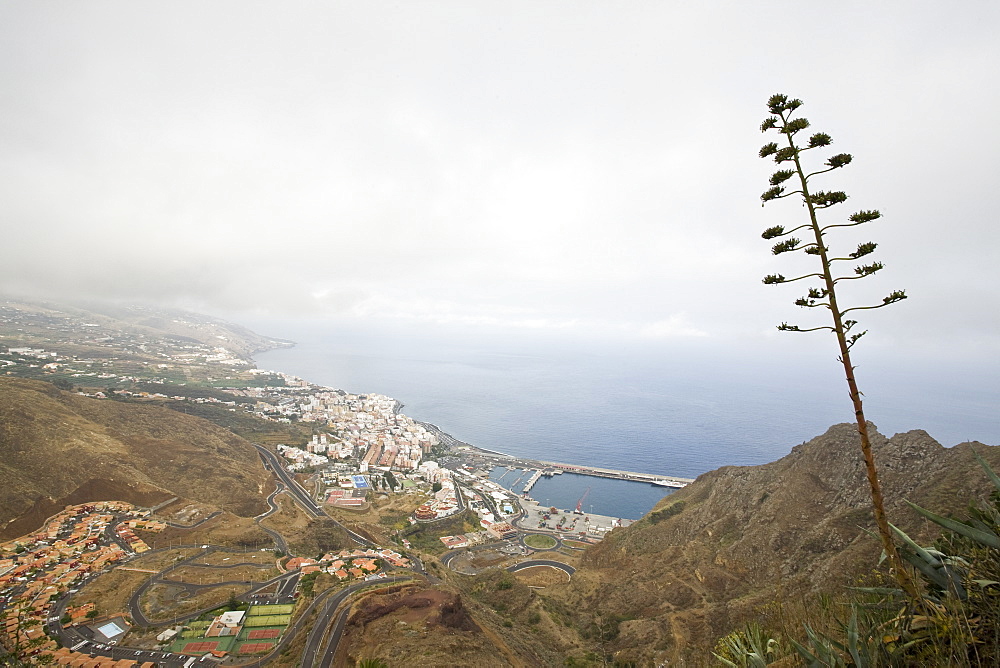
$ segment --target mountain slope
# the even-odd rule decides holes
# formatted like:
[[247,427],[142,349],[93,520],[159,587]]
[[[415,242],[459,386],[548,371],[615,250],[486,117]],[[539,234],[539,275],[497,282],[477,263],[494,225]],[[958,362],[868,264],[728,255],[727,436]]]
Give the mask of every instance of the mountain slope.
[[66,502],[115,498],[147,505],[175,496],[211,504],[242,516],[254,515],[267,509],[262,497],[271,480],[248,442],[206,421],[163,408],[108,400],[98,400],[60,391],[49,383],[0,377],[0,538],[11,538],[36,527],[43,518]]
[[[714,640],[774,602],[797,600],[811,592],[834,591],[875,567],[880,550],[877,541],[864,532],[873,530],[868,489],[854,425],[843,424],[798,447],[777,462],[755,467],[724,467],[701,476],[695,483],[665,498],[654,511],[628,529],[614,531],[602,544],[590,550],[566,595],[566,602],[582,610],[597,610],[591,615],[597,624],[614,624],[608,647],[624,660],[640,662],[705,657]],[[886,438],[878,433],[872,437],[891,521],[918,536],[929,538],[937,533],[902,502],[904,498],[940,512],[961,511],[972,497],[985,498],[991,487],[970,451],[970,443],[946,449],[921,430]],[[977,443],[975,447],[1000,471],[1000,452]]]

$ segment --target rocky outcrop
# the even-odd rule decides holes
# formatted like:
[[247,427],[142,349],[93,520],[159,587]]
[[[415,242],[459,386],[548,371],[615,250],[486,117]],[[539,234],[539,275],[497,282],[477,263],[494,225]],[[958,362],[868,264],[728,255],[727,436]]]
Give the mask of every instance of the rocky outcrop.
[[[796,446],[787,456],[771,464],[749,467],[724,467],[700,476],[695,483],[665,498],[647,517],[627,529],[614,531],[603,543],[589,552],[567,596],[584,610],[599,604],[602,616],[622,619],[615,642],[626,660],[676,659],[693,647],[709,642],[770,603],[815,592],[835,590],[875,567],[880,551],[879,542],[866,532],[874,530],[868,486],[855,425],[840,424],[807,443]],[[905,505],[904,498],[939,512],[959,512],[973,498],[986,498],[992,487],[970,451],[973,446],[1000,471],[1000,452],[977,443],[944,448],[921,429],[887,438],[874,432],[873,445],[891,521],[926,541],[938,532]]]

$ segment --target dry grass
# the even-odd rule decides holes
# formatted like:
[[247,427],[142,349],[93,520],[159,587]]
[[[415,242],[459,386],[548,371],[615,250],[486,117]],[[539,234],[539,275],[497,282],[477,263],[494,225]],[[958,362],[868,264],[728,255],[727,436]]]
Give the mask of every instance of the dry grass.
[[127,613],[126,604],[131,594],[150,578],[151,574],[138,572],[115,569],[87,583],[71,600],[71,605],[79,605],[91,602],[95,604],[100,616],[123,614]]
[[164,579],[170,581],[195,584],[221,582],[260,582],[279,575],[279,571],[272,565],[250,565],[224,569],[220,568],[201,567],[192,565],[179,568],[170,572]]
[[303,538],[303,532],[308,528],[309,518],[287,494],[281,494],[276,497],[275,501],[279,508],[278,512],[260,521],[261,525],[278,532],[290,543],[297,542]]
[[265,551],[244,551],[246,552],[216,550],[205,556],[205,558],[198,560],[198,563],[219,566],[227,566],[242,563],[254,564],[267,567],[274,565],[275,559],[273,552],[269,549]]
[[547,566],[537,566],[519,571],[514,574],[517,579],[524,584],[533,588],[543,588],[568,583],[570,580],[570,576],[562,570]]
[[270,549],[273,545],[272,539],[256,525],[252,518],[239,517],[228,513],[224,513],[192,529],[182,529],[170,527],[159,533],[142,533],[150,546],[161,547],[171,544],[196,545],[209,544],[250,550],[264,548]]
[[151,621],[163,621],[190,614],[205,608],[222,606],[234,595],[238,596],[246,590],[246,586],[224,585],[200,589],[190,594],[180,586],[171,584],[157,583],[148,588],[141,597],[140,604],[144,613]]
[[176,548],[160,552],[143,554],[137,557],[128,564],[127,568],[145,569],[155,571],[160,571],[177,562],[191,557],[202,551],[200,547],[190,547],[186,548]]

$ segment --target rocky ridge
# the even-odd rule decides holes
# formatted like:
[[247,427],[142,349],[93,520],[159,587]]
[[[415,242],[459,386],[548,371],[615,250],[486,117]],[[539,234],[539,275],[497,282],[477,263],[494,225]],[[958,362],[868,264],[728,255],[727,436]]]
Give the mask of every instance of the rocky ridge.
[[82,501],[115,499],[149,505],[176,496],[214,506],[241,516],[253,516],[267,509],[264,499],[272,484],[253,447],[241,438],[204,420],[160,407],[94,399],[59,390],[49,383],[0,377],[0,538],[15,537],[38,526],[48,515],[74,500]]
[[[616,620],[615,639],[610,645],[622,660],[640,662],[704,658],[716,639],[750,617],[760,619],[768,607],[823,591],[836,591],[875,567],[880,551],[878,542],[865,531],[874,531],[868,488],[855,425],[839,424],[773,463],[746,467],[727,466],[700,476],[695,483],[665,498],[649,515],[629,528],[613,532],[601,545],[592,548],[564,596],[567,602],[583,610],[595,610],[593,617]],[[891,521],[925,541],[938,532],[903,503],[905,498],[937,512],[960,512],[972,498],[985,498],[992,488],[970,450],[974,447],[1000,471],[1000,455],[995,448],[971,443],[945,449],[921,429],[887,438],[876,432],[872,440]]]

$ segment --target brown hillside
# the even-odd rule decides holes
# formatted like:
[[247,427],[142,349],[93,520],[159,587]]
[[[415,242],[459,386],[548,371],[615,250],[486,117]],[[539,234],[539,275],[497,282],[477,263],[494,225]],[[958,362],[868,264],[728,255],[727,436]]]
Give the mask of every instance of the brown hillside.
[[108,400],[98,400],[60,391],[47,382],[0,378],[0,538],[14,537],[37,526],[39,521],[68,502],[114,498],[146,505],[177,496],[217,506],[240,516],[254,515],[267,509],[262,496],[270,481],[255,451],[246,441],[206,421],[163,408]]
[[[567,591],[567,603],[582,610],[597,610],[594,620],[617,623],[617,636],[609,645],[621,660],[642,664],[685,657],[704,661],[716,639],[758,612],[763,605],[779,600],[798,600],[812,592],[835,591],[875,566],[881,548],[863,529],[874,531],[867,486],[855,426],[842,423],[809,442],[795,447],[789,455],[773,463],[751,467],[724,467],[701,476],[696,482],[668,497],[648,516],[627,529],[614,531],[602,544],[591,550]],[[937,533],[902,502],[904,498],[939,512],[959,512],[973,497],[986,498],[991,486],[966,444],[946,449],[921,430],[886,438],[878,433],[872,437],[891,521],[916,536],[930,538]],[[1000,470],[1000,451],[974,443],[990,464]]]

